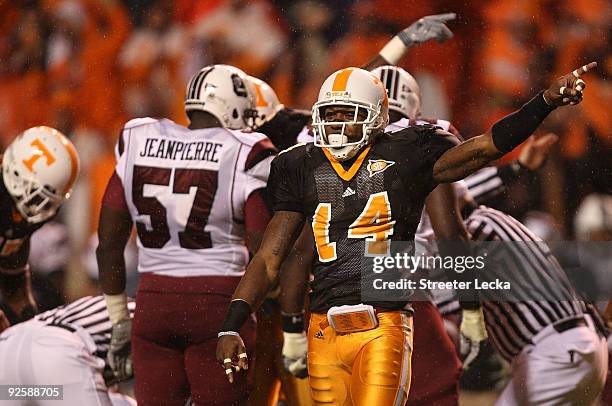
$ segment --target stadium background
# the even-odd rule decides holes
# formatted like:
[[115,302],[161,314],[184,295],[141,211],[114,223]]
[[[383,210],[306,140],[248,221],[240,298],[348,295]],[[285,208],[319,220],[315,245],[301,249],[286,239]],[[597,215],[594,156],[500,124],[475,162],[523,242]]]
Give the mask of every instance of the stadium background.
[[582,104],[554,112],[539,130],[558,134],[560,140],[542,171],[511,186],[496,205],[521,219],[535,211],[543,212],[537,216],[556,239],[573,239],[573,216],[583,198],[593,192],[612,194],[611,132],[612,116],[612,52],[609,46],[612,35],[612,3],[601,0],[478,0],[468,1],[416,0],[326,1],[304,0],[186,0],[164,1],[136,0],[17,0],[0,3],[0,142],[4,148],[21,130],[43,123],[60,129],[76,143],[83,167],[72,199],[63,208],[59,219],[35,234],[31,256],[39,303],[43,309],[97,291],[92,235],[96,229],[101,197],[114,165],[112,149],[124,121],[141,116],[167,117],[186,124],[182,103],[186,81],[200,67],[215,63],[230,63],[270,83],[286,106],[309,109],[324,78],[339,67],[362,65],[375,55],[390,37],[423,15],[454,11],[459,17],[448,24],[456,37],[443,44],[430,43],[409,51],[400,64],[415,76],[422,86],[424,115],[452,120],[465,136],[478,134],[499,118],[519,106],[554,77],[593,59],[600,67],[589,75],[587,94]]

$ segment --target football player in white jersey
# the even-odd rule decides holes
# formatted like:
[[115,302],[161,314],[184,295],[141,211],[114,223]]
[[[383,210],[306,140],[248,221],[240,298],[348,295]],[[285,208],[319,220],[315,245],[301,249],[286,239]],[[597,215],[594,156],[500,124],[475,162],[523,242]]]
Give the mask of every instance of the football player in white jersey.
[[2,165],[2,181],[0,181],[0,298],[0,308],[12,324],[29,319],[37,312],[31,289],[30,273],[28,263],[31,235],[56,215],[63,202],[68,198],[79,171],[79,161],[76,150],[68,138],[55,129],[44,126],[29,128],[14,139],[0,158]]
[[[111,335],[111,325],[103,296],[87,296],[79,299],[67,305],[58,307],[42,313],[25,322],[19,323],[3,331],[3,327],[0,322],[0,385],[62,385],[62,397],[60,401],[51,399],[35,404],[42,405],[64,404],[68,405],[115,406],[125,406],[137,404],[132,398],[115,392],[113,387],[118,381],[105,362]],[[2,401],[2,405],[23,405],[26,399]],[[128,304],[130,317],[133,316],[135,304],[131,298]]]
[[[105,294],[113,327],[109,361],[118,376],[131,374],[130,341],[134,364],[136,399],[144,404],[183,405],[190,396],[195,404],[231,404],[244,402],[249,394],[246,373],[230,386],[214,358],[216,335],[232,293],[244,272],[249,259],[249,251],[256,250],[270,215],[263,197],[272,158],[276,151],[269,139],[260,133],[238,131],[251,126],[255,104],[254,92],[242,71],[228,65],[213,65],[200,70],[188,83],[185,108],[191,124],[186,128],[165,119],[143,118],[129,121],[125,126],[116,147],[117,165],[105,194],[98,233],[100,242],[97,253],[102,288]],[[138,311],[132,326],[127,314],[125,288],[125,265],[122,254],[134,223],[137,228],[139,253],[138,270],[141,274],[137,296]],[[254,347],[255,321],[250,318],[241,333],[250,349]]]

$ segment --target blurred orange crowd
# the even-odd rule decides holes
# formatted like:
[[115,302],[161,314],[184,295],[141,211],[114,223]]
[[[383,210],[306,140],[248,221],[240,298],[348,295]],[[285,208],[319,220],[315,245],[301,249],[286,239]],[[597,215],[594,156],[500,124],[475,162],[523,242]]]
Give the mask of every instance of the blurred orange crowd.
[[[424,112],[451,120],[466,136],[478,134],[499,117],[520,105],[552,78],[595,59],[600,68],[586,78],[588,86],[583,104],[554,113],[546,122],[543,130],[557,133],[561,139],[559,148],[544,172],[539,185],[524,185],[516,193],[514,212],[536,207],[552,213],[559,222],[566,222],[581,197],[593,191],[610,193],[612,101],[612,55],[609,45],[612,32],[612,4],[604,0],[494,0],[463,1],[417,0],[320,1],[314,0],[177,0],[173,1],[61,0],[23,0],[0,3],[0,141],[5,147],[22,129],[41,124],[57,127],[75,141],[84,165],[80,183],[87,186],[79,202],[84,238],[95,229],[100,198],[114,164],[112,147],[124,121],[138,116],[163,116],[186,124],[182,103],[186,81],[198,68],[213,63],[229,63],[271,83],[286,106],[310,108],[324,78],[337,68],[366,63],[393,35],[423,15],[454,11],[459,17],[448,25],[456,36],[445,44],[430,43],[409,51],[400,64],[418,78],[424,93]],[[526,200],[524,190],[538,195]]]

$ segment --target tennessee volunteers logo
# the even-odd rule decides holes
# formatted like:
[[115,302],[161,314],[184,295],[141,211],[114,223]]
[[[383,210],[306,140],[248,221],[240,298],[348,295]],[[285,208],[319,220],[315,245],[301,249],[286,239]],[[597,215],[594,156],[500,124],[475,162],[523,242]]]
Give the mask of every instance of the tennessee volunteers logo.
[[257,83],[253,83],[254,86],[256,91],[256,107],[267,107],[268,103],[265,99],[263,95],[263,93],[261,89],[261,85]]
[[376,174],[383,172],[391,166],[395,164],[395,162],[394,161],[390,161],[384,160],[380,159],[382,160],[369,160],[368,163],[367,168],[370,177],[374,176]]
[[347,86],[350,75],[354,72],[354,68],[345,68],[337,73],[332,84],[332,88],[331,92],[326,93],[327,97],[336,96],[350,96],[350,92],[347,91]]
[[56,159],[54,156],[45,146],[39,139],[36,139],[29,144],[34,147],[33,155],[30,158],[23,160],[23,163],[30,172],[33,172],[33,166],[40,158],[44,157],[47,165],[48,166],[52,165]]

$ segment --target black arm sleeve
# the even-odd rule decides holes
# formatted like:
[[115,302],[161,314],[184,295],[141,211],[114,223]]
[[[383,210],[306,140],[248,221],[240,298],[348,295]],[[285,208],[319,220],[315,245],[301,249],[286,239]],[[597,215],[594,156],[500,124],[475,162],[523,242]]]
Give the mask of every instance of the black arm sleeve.
[[514,149],[528,138],[555,107],[549,106],[544,100],[542,91],[518,110],[505,117],[494,124],[492,128],[492,138],[496,148],[501,152],[506,153]]

